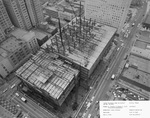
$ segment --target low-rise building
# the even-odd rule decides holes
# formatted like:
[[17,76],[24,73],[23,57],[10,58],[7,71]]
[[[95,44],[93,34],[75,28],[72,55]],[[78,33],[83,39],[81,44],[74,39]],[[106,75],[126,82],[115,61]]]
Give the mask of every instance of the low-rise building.
[[45,43],[48,39],[48,35],[39,31],[35,31],[34,29],[33,33],[34,32],[39,46],[40,46]]
[[30,51],[28,47],[26,42],[20,39],[16,39],[15,37],[9,37],[7,40],[1,43],[0,48],[1,55],[0,56],[1,60],[0,58],[0,71],[1,69],[0,73],[4,78],[10,73],[18,67],[22,63],[27,59],[28,59],[30,55]]
[[12,35],[18,39],[20,39],[24,40],[27,44],[28,47],[32,53],[36,53],[39,49],[39,46],[37,42],[37,39],[34,32],[31,31],[29,32],[23,29],[18,28],[16,29],[15,30],[11,32],[11,36]]
[[32,31],[29,32],[24,35],[23,35],[21,39],[25,41],[26,43],[27,41],[27,44],[32,53],[35,54],[39,49],[39,44],[38,44],[36,36],[34,32]]
[[7,51],[1,48],[0,49],[0,76],[4,78],[13,70],[13,66],[12,65],[7,57]]
[[63,11],[59,11],[58,15],[60,19],[65,20],[71,21],[75,16],[74,14],[67,12],[64,11],[63,13]]
[[134,43],[132,49],[131,47],[131,51],[126,64],[124,70],[123,69],[121,80],[126,81],[124,82],[130,83],[130,84],[139,88],[142,90],[149,92],[150,92],[150,78],[149,80],[150,76],[150,44],[148,40],[143,38],[144,39],[137,39]]

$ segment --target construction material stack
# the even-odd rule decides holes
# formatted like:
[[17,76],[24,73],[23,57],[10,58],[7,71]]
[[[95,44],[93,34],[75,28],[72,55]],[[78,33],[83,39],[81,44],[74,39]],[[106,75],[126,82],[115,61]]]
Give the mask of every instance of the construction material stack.
[[78,75],[79,71],[73,68],[69,65],[64,62],[64,61],[59,59],[59,56],[53,53],[47,53],[43,50],[40,50],[35,56],[34,54],[30,60],[29,60],[22,66],[16,71],[16,75],[27,84],[34,89],[39,91],[43,95],[48,98],[55,103],[55,104],[60,105],[64,102],[65,99],[68,95],[75,85],[78,78]]

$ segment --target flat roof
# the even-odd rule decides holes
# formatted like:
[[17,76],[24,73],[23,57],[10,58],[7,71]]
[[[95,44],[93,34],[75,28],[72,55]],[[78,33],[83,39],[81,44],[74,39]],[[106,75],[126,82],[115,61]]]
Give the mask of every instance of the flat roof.
[[[127,78],[131,80],[141,84],[147,87],[150,87],[150,74],[148,74],[146,73],[131,67],[127,68],[129,69],[125,69],[122,75],[122,76]],[[137,77],[138,75],[138,79]]]
[[10,33],[17,38],[18,39],[19,39],[24,35],[29,32],[25,30],[20,28],[16,28],[15,30]]
[[[96,24],[92,30],[91,29],[91,33],[92,35],[88,35],[85,39],[81,38],[82,44],[83,45],[76,45],[80,47],[74,48],[70,46],[71,50],[71,54],[68,50],[65,50],[65,56],[72,60],[74,62],[84,67],[85,67],[90,70],[93,65],[99,56],[103,51],[105,47],[111,39],[114,34],[115,34],[116,30],[116,28],[110,27],[105,25],[101,26],[99,25],[101,24],[96,23]],[[59,33],[58,33],[52,37],[52,38],[42,45],[43,48],[47,48],[47,44],[48,45],[54,46],[51,44],[51,40],[54,40],[52,41],[56,42],[55,36],[57,36],[59,41],[60,42],[61,42],[60,40]],[[67,41],[66,39],[62,41],[66,42],[65,43],[65,47],[66,49],[68,48]],[[74,26],[78,25],[79,24],[75,24],[76,20],[76,18],[71,21],[74,22]],[[90,39],[89,37],[93,35],[95,37],[91,38]],[[70,21],[69,25],[72,26],[72,24]],[[64,27],[67,28],[67,25]],[[82,48],[82,51],[79,49]],[[57,48],[56,45],[55,47]],[[79,19],[78,17],[77,19]],[[87,39],[88,37],[89,39]],[[61,45],[60,43],[59,45]]]
[[7,51],[0,47],[0,56],[4,58],[8,56]]
[[29,41],[35,37],[35,33],[32,31],[29,32],[24,35],[23,35],[21,39],[23,39],[25,41]]
[[150,24],[150,17],[149,13],[146,17],[144,24],[145,23]]
[[44,9],[51,10],[58,12],[58,11],[55,6],[47,6],[45,7],[44,8]]
[[[136,40],[140,40],[144,42],[150,43],[149,37],[149,33],[146,33],[145,31],[144,35],[138,35],[138,39]],[[142,32],[144,32],[143,30]]]
[[40,90],[47,92],[49,96],[51,96],[53,99],[58,100],[62,94],[66,89],[69,84],[74,80],[77,75],[78,75],[79,71],[66,64],[57,57],[59,56],[53,53],[45,53],[45,52],[41,50],[28,61],[16,71],[16,75],[17,75],[25,81],[34,86]]
[[14,37],[9,37],[7,40],[1,43],[0,47],[7,51],[9,52],[7,53],[12,53],[13,52],[19,48],[20,48],[22,43],[24,43],[24,41],[19,39],[17,39]]
[[135,66],[135,64],[138,68],[137,69],[139,70],[150,74],[150,61],[146,59],[141,58],[133,55],[130,55],[129,60],[129,62],[127,62],[131,65],[129,66]]
[[39,31],[34,30],[33,32],[35,33],[36,38],[38,38],[40,40],[47,36],[48,35]]
[[134,42],[134,46],[142,49],[150,49],[150,40],[148,43],[147,40],[142,39],[144,40],[140,39],[142,40],[138,39],[136,39],[135,44]]
[[131,49],[131,54],[139,56],[146,59],[150,59],[150,50],[148,49],[144,49],[133,46]]

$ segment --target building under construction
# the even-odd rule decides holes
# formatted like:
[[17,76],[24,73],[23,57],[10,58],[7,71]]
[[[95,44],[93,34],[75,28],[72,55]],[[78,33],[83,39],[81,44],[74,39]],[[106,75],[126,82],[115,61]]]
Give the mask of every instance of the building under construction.
[[53,101],[51,102],[54,103],[59,106],[63,103],[66,98],[78,81],[78,75],[79,71],[73,68],[69,65],[64,62],[63,60],[59,59],[59,57],[57,54],[51,53],[47,53],[43,50],[41,50],[35,55],[33,55],[31,59],[30,59],[22,66],[16,71],[16,75],[22,80],[23,80],[24,84],[28,86],[28,88],[30,88],[37,91],[49,101]]
[[59,56],[63,59],[68,60],[66,61],[75,67],[75,68],[79,69],[80,73],[80,77],[85,80],[87,80],[90,76],[100,60],[102,60],[104,56],[108,53],[109,49],[108,47],[110,46],[113,39],[114,35],[116,32],[116,28],[111,27],[104,25],[102,25],[93,21],[90,19],[88,20],[84,18],[78,17],[77,17],[74,19],[69,23],[63,27],[61,28],[59,24],[59,32],[55,35],[49,40],[44,44],[43,43],[42,48],[46,49],[51,52],[59,54]]

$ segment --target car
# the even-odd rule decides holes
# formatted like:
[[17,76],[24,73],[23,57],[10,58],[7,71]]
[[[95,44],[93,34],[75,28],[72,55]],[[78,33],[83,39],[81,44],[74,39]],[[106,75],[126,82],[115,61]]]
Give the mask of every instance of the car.
[[114,80],[115,79],[115,75],[114,73],[111,77],[111,80]]
[[82,118],[84,118],[86,114],[87,113],[83,113]]
[[110,68],[108,67],[106,71],[108,72]]
[[15,106],[20,107],[20,105],[18,104]]
[[124,46],[124,43],[122,43],[121,46]]
[[120,98],[122,96],[119,95],[116,97]]
[[89,113],[88,118],[91,118],[91,114],[90,115]]
[[117,48],[117,50],[118,52],[120,48]]
[[94,87],[90,86],[90,90]]
[[26,98],[22,97],[21,96],[21,100],[26,103],[27,102]]
[[3,90],[3,93],[5,93],[8,89],[7,88]]
[[95,97],[96,96],[92,96],[91,101],[93,101]]
[[15,87],[17,85],[13,84],[11,87],[11,89]]
[[17,96],[19,96],[19,94],[17,93],[14,94]]

